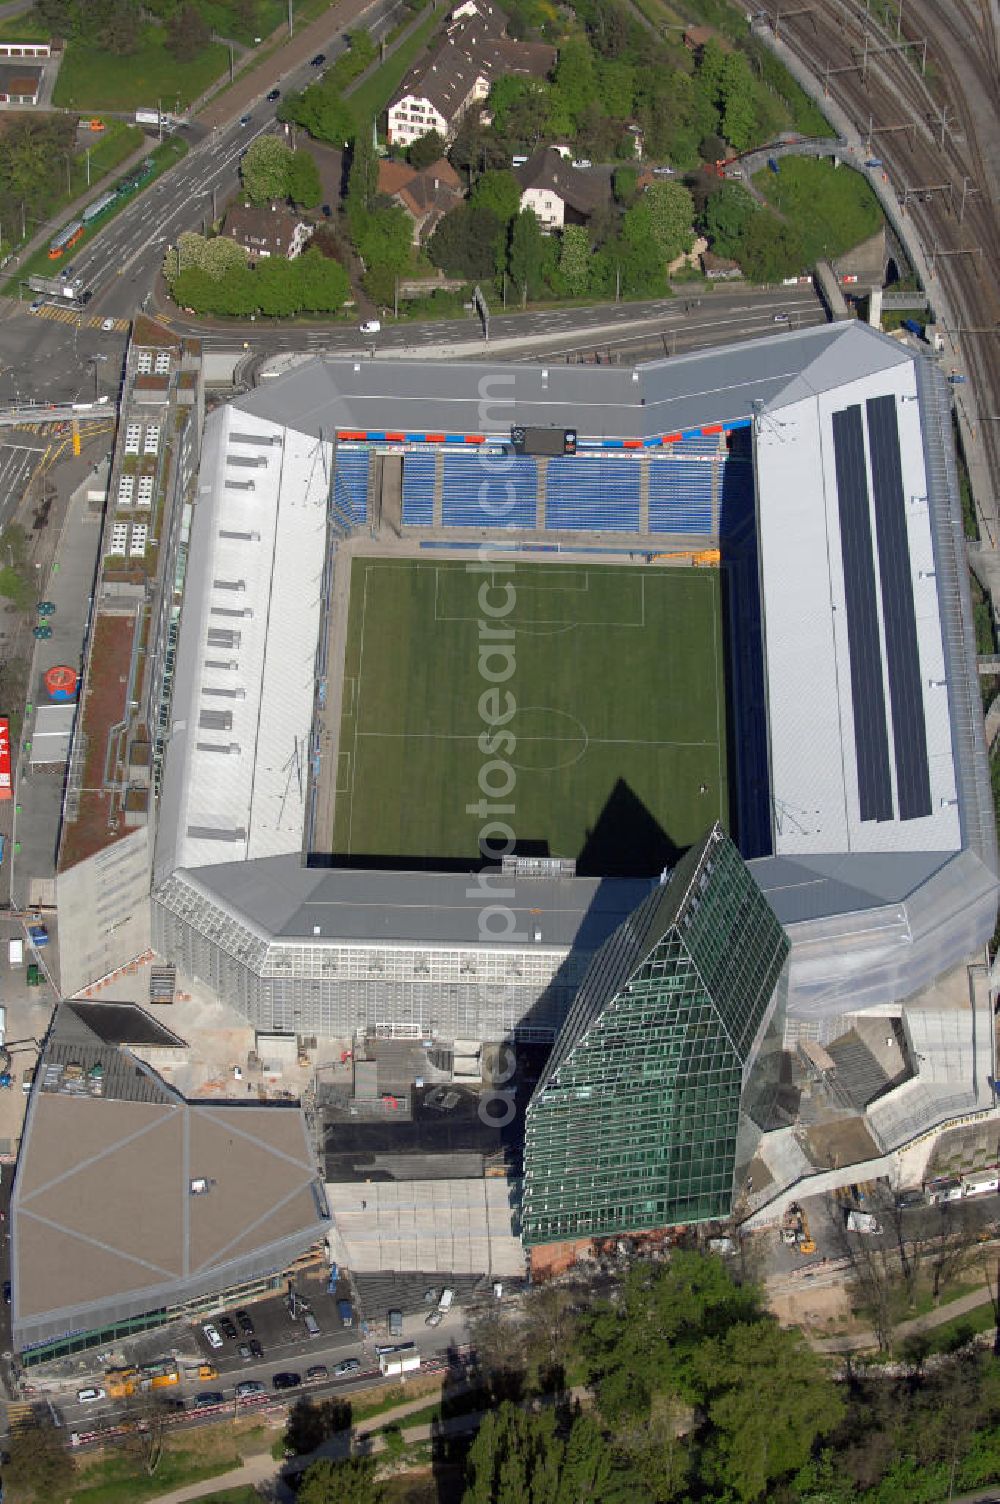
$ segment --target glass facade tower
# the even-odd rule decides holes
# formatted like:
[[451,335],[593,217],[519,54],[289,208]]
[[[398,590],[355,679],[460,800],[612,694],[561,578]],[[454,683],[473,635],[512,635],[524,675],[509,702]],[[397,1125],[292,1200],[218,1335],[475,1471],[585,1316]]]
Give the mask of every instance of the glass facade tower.
[[754,1066],[784,996],[783,971],[790,946],[782,928],[731,841],[717,824],[608,940],[592,962],[527,1109],[522,1217],[524,1243],[534,1245],[727,1217],[732,1206],[742,1099],[752,1094],[758,1107],[767,1092]]

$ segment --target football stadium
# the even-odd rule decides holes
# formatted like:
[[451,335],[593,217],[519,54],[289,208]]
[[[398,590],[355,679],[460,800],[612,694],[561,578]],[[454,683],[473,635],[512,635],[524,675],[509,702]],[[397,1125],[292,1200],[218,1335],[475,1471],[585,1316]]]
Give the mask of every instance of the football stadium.
[[[686,1191],[646,1196],[637,1188],[588,1218],[569,1214],[528,1173],[525,1204],[533,1241],[717,1215],[731,1199],[737,1135],[766,1041],[833,1043],[861,1017],[893,1018],[908,1063],[868,1114],[873,1152],[887,1152],[950,1117],[992,1105],[991,1029],[978,1004],[927,1010],[925,990],[981,952],[995,927],[997,859],[947,385],[932,361],[853,321],[627,368],[308,358],[208,417],[190,543],[152,887],[156,951],[267,1032],[415,1042],[455,1062],[491,1042],[556,1047],[528,1112],[527,1145],[556,1188],[568,1175],[542,1125],[562,1122],[561,1081],[576,1102],[598,1089],[592,1072],[616,1060],[619,1105],[631,1094],[651,1015],[634,1009],[651,974],[688,1000],[689,1022],[663,1034],[661,1066],[708,1028],[729,1041],[695,1093],[700,1104],[729,1093],[705,1176],[691,1170],[691,1115],[673,1150]],[[619,1040],[595,1053],[596,1029]]]

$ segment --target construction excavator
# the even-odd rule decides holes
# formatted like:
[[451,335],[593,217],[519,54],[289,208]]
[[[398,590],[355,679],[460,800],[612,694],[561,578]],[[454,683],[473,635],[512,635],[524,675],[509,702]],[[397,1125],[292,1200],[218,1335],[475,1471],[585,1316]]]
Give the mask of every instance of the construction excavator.
[[653,563],[665,560],[689,560],[694,566],[705,567],[719,567],[721,558],[719,549],[704,549],[700,550],[682,550],[650,554],[647,561]]

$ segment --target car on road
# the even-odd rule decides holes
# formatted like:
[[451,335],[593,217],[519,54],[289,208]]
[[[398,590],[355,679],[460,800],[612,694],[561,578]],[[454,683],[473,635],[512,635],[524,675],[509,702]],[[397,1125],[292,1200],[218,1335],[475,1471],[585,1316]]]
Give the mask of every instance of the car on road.
[[56,604],[48,600],[44,600],[37,603],[36,607],[36,611],[39,616],[51,616],[56,610]]
[[232,1319],[227,1316],[222,1316],[219,1320],[218,1325],[224,1337],[234,1341],[238,1339],[238,1333],[235,1325]]
[[79,1403],[84,1404],[98,1402],[106,1398],[106,1391],[100,1387],[91,1387],[79,1390],[77,1394],[77,1399]]
[[429,1327],[435,1327],[440,1324],[443,1319],[443,1312],[436,1308],[425,1317],[425,1324]]
[[591,159],[583,158],[572,160],[572,167],[576,169],[584,169],[589,168],[593,165]]
[[238,1355],[242,1361],[247,1362],[252,1360],[253,1355],[249,1345],[245,1343],[241,1343],[237,1348]]
[[354,1358],[349,1358],[342,1361],[335,1366],[333,1370],[334,1377],[343,1377],[361,1370],[361,1360]]
[[316,67],[321,67],[326,61],[326,55],[319,51],[310,61],[311,66]]
[[252,120],[252,114],[247,113],[239,118],[239,125],[246,127]]
[[390,1336],[395,1337],[401,1335],[403,1330],[403,1314],[401,1309],[393,1308],[388,1311],[388,1331]]
[[260,1342],[255,1338],[251,1338],[247,1344],[254,1359],[259,1360],[263,1359],[264,1355],[264,1351]]
[[321,212],[324,218],[330,218],[332,214],[332,209],[330,204],[326,203],[321,206]]
[[28,310],[30,314],[36,314],[44,305],[44,301],[41,299],[35,299],[30,305]]
[[217,1328],[211,1322],[203,1325],[202,1330],[204,1335],[210,1346],[214,1351],[223,1347],[223,1341]]
[[51,626],[44,624],[36,626],[33,630],[33,635],[36,639],[43,640],[51,638],[52,634],[52,630]]
[[11,1281],[8,1280],[3,1283],[3,1299],[5,1304],[9,1306],[11,1304],[12,1296],[12,1290]]
[[115,326],[115,319],[111,317],[107,317],[102,320],[100,328],[102,332],[110,332],[114,330]]
[[299,1387],[302,1381],[299,1373],[287,1371],[274,1374],[272,1378],[272,1386],[275,1391],[281,1391]]
[[367,335],[373,335],[381,332],[381,325],[380,320],[376,319],[364,321],[360,326],[360,333]]
[[253,1336],[255,1332],[254,1324],[248,1313],[244,1310],[240,1310],[236,1312],[236,1320],[242,1332],[245,1336]]
[[266,100],[269,102],[276,102],[281,96],[281,92],[279,88],[274,88],[266,94]]
[[321,1364],[314,1365],[307,1369],[305,1377],[306,1382],[320,1382],[329,1379],[329,1371],[326,1365]]
[[774,314],[773,317],[772,322],[776,324],[789,323],[789,316],[787,312],[782,312]]
[[196,1396],[194,1403],[194,1410],[205,1409],[226,1403],[225,1402],[225,1395],[221,1392],[207,1392]]
[[235,1394],[237,1398],[246,1398],[267,1392],[263,1382],[258,1380],[249,1380],[247,1381],[242,1381],[235,1386]]

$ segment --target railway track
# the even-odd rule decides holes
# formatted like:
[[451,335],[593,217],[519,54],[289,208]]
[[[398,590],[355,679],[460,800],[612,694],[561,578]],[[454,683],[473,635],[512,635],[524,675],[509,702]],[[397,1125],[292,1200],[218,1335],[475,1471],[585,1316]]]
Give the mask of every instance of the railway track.
[[[872,121],[872,148],[882,158],[898,193],[907,192],[907,213],[911,216],[955,322],[949,330],[955,351],[960,350],[982,421],[979,434],[989,471],[992,496],[978,498],[991,542],[1000,547],[1000,521],[996,499],[1000,494],[1000,422],[990,421],[1000,413],[1000,254],[993,175],[980,150],[971,97],[978,93],[978,108],[989,110],[997,98],[996,41],[987,0],[952,0],[940,7],[912,0],[904,11],[903,41],[927,38],[928,78],[921,77],[917,49],[877,51],[898,45],[896,37],[866,12],[865,0],[818,0],[811,10],[781,20],[781,38],[817,76],[828,74],[828,90],[864,137]],[[949,56],[957,44],[971,60],[972,82],[965,87]],[[907,131],[886,129],[910,123]]]

